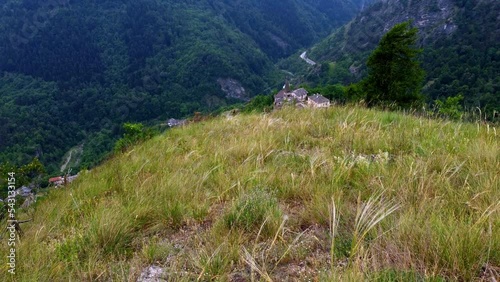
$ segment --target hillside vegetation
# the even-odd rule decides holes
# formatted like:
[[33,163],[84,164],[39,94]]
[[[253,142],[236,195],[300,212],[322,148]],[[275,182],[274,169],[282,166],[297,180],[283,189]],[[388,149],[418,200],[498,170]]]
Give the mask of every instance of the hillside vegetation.
[[398,23],[411,20],[413,26],[419,29],[419,46],[424,49],[420,57],[423,67],[426,72],[425,84],[422,92],[433,107],[433,100],[444,100],[448,97],[463,96],[462,106],[475,111],[479,108],[491,119],[497,118],[500,110],[500,24],[498,17],[500,10],[500,2],[493,0],[480,1],[476,0],[421,0],[417,1],[397,0],[384,0],[375,2],[347,24],[337,30],[319,43],[311,47],[307,55],[319,65],[305,70],[307,65],[297,58],[298,54],[280,63],[281,67],[298,75],[297,79],[320,85],[340,83],[344,85],[361,80],[367,74],[366,61],[385,33]]
[[[83,153],[80,167],[90,167],[98,163],[105,152],[109,151],[120,132],[121,125],[126,122],[148,122],[185,117],[196,111],[210,111],[244,100],[277,87],[276,81],[282,82],[282,75],[274,65],[275,61],[317,41],[353,17],[360,8],[361,0],[335,1],[299,0],[265,1],[200,0],[194,1],[153,0],[57,1],[25,0],[0,0],[0,157],[0,162],[9,162],[19,166],[30,162],[37,155],[51,173],[56,173],[64,162],[63,156],[72,148],[83,144]],[[235,82],[237,89],[245,88],[244,94],[238,96],[224,91],[220,81],[230,80]]]
[[[145,267],[155,265],[164,268],[164,274],[172,281],[242,281],[252,279],[261,281],[320,280],[338,279],[351,281],[370,280],[452,280],[469,281],[494,275],[500,265],[500,173],[500,149],[497,129],[479,124],[465,124],[419,118],[396,113],[349,107],[333,107],[326,110],[286,109],[268,114],[225,116],[175,129],[132,148],[82,176],[66,189],[53,190],[30,210],[18,215],[19,220],[33,217],[33,221],[22,225],[24,234],[19,243],[16,281],[135,281]],[[12,277],[1,270],[0,281],[13,281]],[[6,247],[3,243],[0,257],[6,257]]]

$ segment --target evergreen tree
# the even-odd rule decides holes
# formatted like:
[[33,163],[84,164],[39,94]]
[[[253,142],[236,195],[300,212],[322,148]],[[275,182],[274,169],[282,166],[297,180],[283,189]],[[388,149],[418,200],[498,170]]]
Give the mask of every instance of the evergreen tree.
[[410,22],[404,22],[394,26],[388,33],[383,36],[377,48],[370,56],[367,62],[369,70],[368,76],[362,83],[363,89],[366,94],[366,99],[369,106],[394,104],[405,108],[418,105],[423,100],[420,93],[424,76],[424,70],[420,67],[417,56],[422,50],[415,47],[417,36],[417,28],[410,28]]

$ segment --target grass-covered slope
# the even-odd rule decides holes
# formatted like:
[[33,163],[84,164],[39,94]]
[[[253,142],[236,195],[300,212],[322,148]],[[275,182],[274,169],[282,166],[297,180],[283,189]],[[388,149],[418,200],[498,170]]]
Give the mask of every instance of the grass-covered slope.
[[[500,174],[499,136],[494,128],[481,125],[452,123],[359,108],[333,107],[327,110],[302,110],[288,109],[264,115],[259,114],[224,117],[175,129],[133,148],[90,172],[85,173],[67,189],[55,190],[37,204],[34,211],[19,215],[20,220],[33,216],[33,221],[22,225],[24,234],[18,247],[17,281],[135,281],[145,267],[156,265],[163,268],[170,281],[212,280],[217,281],[265,281],[390,280],[409,281],[422,278],[469,281],[493,275],[500,265]],[[12,277],[1,270],[0,281],[10,281]],[[6,258],[6,245],[2,244],[0,257]]]

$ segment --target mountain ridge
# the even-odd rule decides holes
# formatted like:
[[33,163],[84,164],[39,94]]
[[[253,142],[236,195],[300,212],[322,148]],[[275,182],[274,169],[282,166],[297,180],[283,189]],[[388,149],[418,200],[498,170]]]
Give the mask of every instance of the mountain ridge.
[[[125,122],[139,122],[152,123],[173,117],[180,118],[198,111],[211,111],[274,89],[282,82],[283,75],[274,67],[274,61],[317,40],[348,19],[359,9],[361,1],[306,1],[302,0],[238,2],[222,0],[178,1],[158,1],[150,0],[64,1],[50,2],[34,0],[13,1],[2,0],[0,14],[0,116],[4,122],[0,126],[0,132],[4,132],[0,141],[0,162],[10,161],[18,165],[27,163],[37,155],[54,173],[62,163],[62,157],[70,148],[85,143],[82,167],[92,166],[102,158],[102,153],[110,150],[114,141],[121,133],[120,125]],[[220,80],[236,82],[234,90],[243,88],[246,96],[241,100],[221,84]],[[39,85],[54,85],[53,91]],[[43,115],[45,121],[32,122]],[[334,7],[338,7],[332,14],[328,14]],[[52,140],[54,135],[62,141]]]

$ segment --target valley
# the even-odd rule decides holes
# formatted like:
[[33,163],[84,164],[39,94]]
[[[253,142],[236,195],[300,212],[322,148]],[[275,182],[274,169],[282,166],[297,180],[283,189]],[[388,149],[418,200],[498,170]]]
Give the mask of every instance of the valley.
[[[7,161],[20,166],[29,162],[35,157],[40,158],[50,172],[58,171],[64,154],[83,140],[84,146],[80,167],[92,167],[105,157],[121,134],[121,125],[126,122],[142,122],[150,125],[163,123],[170,118],[185,118],[196,112],[210,112],[226,106],[245,101],[258,94],[266,94],[281,85],[285,75],[274,66],[275,62],[317,41],[348,21],[360,10],[362,1],[319,1],[291,0],[275,2],[264,1],[238,2],[223,0],[184,1],[154,0],[126,1],[108,0],[103,2],[87,1],[60,1],[55,5],[29,0],[18,1],[2,0],[0,4],[0,85],[0,163]],[[225,91],[227,83],[220,83],[221,79],[238,86],[240,95]]]
[[[235,4],[231,1],[215,0],[192,3],[184,2],[142,0],[138,2],[108,1],[101,3],[67,1],[54,7],[38,3],[3,1],[0,24],[0,82],[0,163],[8,161],[19,166],[28,163],[35,157],[40,158],[50,172],[58,172],[65,152],[85,141],[81,161],[74,169],[94,166],[107,156],[121,133],[121,125],[126,122],[141,122],[150,126],[163,123],[170,118],[187,118],[195,112],[209,112],[247,101],[257,95],[267,95],[281,86],[287,77],[295,84],[308,84],[311,88],[336,84],[346,86],[359,81],[366,73],[365,60],[384,32],[397,22],[412,18],[419,29],[420,40],[424,51],[422,58],[427,75],[423,91],[430,109],[437,106],[434,101],[463,96],[462,106],[470,111],[479,111],[491,120],[498,114],[500,28],[495,16],[500,9],[495,1],[480,2],[456,0],[439,1],[431,0],[418,4],[396,0],[378,1],[372,5],[364,1],[284,1],[272,4],[262,1]],[[39,15],[48,15],[39,23],[30,19]]]
[[500,2],[496,0],[251,0],[122,0],[78,1],[0,0],[0,223],[8,227],[0,235],[1,281],[490,281],[500,278],[500,114]]

